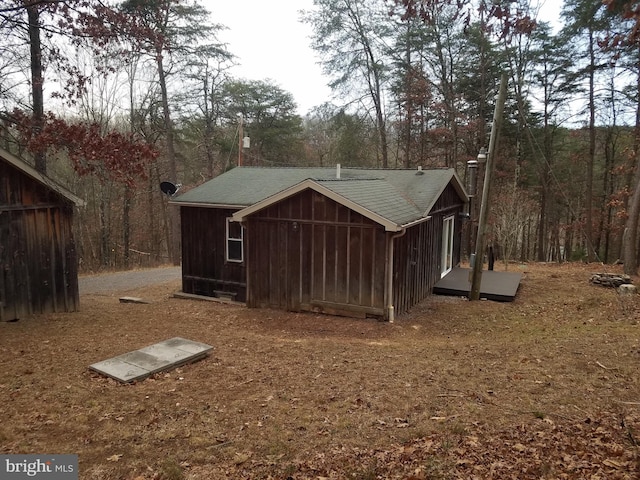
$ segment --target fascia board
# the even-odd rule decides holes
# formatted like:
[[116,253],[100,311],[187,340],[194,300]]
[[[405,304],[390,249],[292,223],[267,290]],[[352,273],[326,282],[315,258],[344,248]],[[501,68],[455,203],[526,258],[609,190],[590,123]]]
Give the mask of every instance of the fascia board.
[[459,176],[455,170],[453,170],[454,187],[457,191],[460,196],[465,202],[466,203],[468,203],[470,197],[469,196]]
[[247,207],[246,205],[228,204],[216,204],[200,202],[186,202],[173,200],[169,200],[168,205],[174,205],[180,207],[194,207],[205,208],[228,209],[239,210]]

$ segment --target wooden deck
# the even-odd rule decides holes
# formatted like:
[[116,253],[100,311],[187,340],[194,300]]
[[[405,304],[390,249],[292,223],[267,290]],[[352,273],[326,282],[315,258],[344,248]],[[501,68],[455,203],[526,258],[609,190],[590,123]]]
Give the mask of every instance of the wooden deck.
[[[522,273],[512,272],[502,272],[483,270],[480,291],[480,298],[496,301],[509,302],[514,300],[522,277]],[[456,296],[469,296],[471,286],[470,282],[471,270],[466,268],[455,268],[433,286],[433,294]]]

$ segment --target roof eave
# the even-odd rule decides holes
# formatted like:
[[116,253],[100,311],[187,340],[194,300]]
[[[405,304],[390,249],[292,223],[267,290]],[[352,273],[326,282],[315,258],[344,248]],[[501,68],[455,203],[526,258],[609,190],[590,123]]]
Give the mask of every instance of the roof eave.
[[435,195],[433,200],[424,213],[424,217],[428,217],[433,207],[437,201],[441,196],[446,188],[449,184],[453,184],[454,188],[460,197],[465,203],[469,203],[469,197],[458,175],[454,169],[450,169],[451,171],[451,176],[447,182],[442,185],[437,195]]
[[227,204],[213,203],[183,201],[169,200],[168,204],[171,205],[191,207],[209,208],[230,209],[239,210],[247,207],[248,205]]
[[402,225],[400,229],[406,229],[425,222],[431,220],[433,216],[429,215],[428,215]]
[[40,183],[47,186],[54,191],[72,203],[77,207],[85,207],[87,202],[60,185],[52,179],[43,174],[24,161],[4,149],[0,148],[0,156],[13,166],[28,176]]
[[455,170],[453,170],[453,177],[455,180],[454,187],[457,191],[461,198],[467,203],[469,202],[470,197],[466,191],[466,189],[463,184],[462,181],[459,176]]

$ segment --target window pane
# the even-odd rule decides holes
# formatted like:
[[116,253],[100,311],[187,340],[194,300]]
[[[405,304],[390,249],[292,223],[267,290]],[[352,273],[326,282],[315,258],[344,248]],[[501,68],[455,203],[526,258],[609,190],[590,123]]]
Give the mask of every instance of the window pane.
[[235,240],[228,240],[228,260],[235,261],[243,261],[243,255],[242,248],[243,242]]
[[443,220],[442,243],[441,272],[441,276],[443,276],[453,268],[453,261],[454,239],[455,226],[454,217],[448,217]]
[[234,222],[228,221],[228,238],[233,239],[242,239],[242,225],[238,222]]

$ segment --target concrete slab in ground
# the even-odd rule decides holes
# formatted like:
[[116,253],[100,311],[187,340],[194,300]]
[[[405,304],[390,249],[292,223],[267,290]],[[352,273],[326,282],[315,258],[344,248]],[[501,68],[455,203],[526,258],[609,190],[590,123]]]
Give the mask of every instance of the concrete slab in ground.
[[138,381],[159,372],[173,369],[185,364],[194,362],[207,356],[213,347],[203,343],[191,341],[180,337],[175,337],[167,340],[90,365],[89,369],[97,372],[124,383]]

